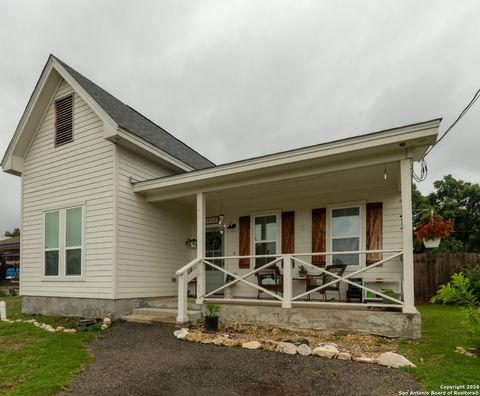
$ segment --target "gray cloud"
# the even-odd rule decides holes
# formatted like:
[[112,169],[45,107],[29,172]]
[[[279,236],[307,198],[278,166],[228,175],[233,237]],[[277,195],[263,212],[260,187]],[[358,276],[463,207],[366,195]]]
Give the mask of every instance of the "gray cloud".
[[[0,0],[0,38],[2,57],[0,64],[0,115],[2,122],[0,133],[0,151],[4,152],[49,53],[53,53],[214,161],[220,163],[443,116],[442,131],[451,123],[480,85],[479,72],[480,3],[473,1],[344,1],[340,2],[296,1],[161,1],[119,2],[114,0],[73,2],[51,1],[11,2]],[[419,188],[429,192],[433,181],[448,173],[479,183],[480,107],[476,107],[428,157],[429,177]],[[10,175],[0,174],[0,231],[19,225],[20,180]]]

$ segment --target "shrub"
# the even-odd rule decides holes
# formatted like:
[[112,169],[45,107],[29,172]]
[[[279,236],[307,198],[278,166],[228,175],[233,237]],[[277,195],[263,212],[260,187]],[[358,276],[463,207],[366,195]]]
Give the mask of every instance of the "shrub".
[[476,297],[477,301],[480,301],[480,265],[476,265],[475,267],[465,269],[464,272],[465,276],[470,280],[470,289],[475,297]]
[[465,308],[465,319],[462,323],[469,333],[470,339],[474,347],[480,350],[480,307],[469,306],[471,307]]
[[463,272],[453,274],[451,281],[445,285],[441,285],[435,296],[431,300],[432,303],[452,304],[452,305],[469,306],[478,304],[478,301],[471,289],[471,282],[469,278],[465,277]]

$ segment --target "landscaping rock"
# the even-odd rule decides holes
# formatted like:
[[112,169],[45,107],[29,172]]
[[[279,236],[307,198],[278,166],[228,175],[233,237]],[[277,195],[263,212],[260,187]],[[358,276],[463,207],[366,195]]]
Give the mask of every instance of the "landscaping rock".
[[362,363],[367,363],[372,364],[376,363],[375,359],[362,356],[361,357],[357,357],[353,358],[354,361]]
[[262,346],[261,345],[258,341],[250,341],[242,344],[242,348],[247,349],[256,350],[254,349],[258,349]]
[[306,344],[302,344],[297,347],[297,353],[304,356],[308,356],[312,354],[312,351],[310,347]]
[[189,329],[187,328],[181,328],[181,329],[174,331],[174,335],[177,339],[184,340],[188,333],[189,333]]
[[62,332],[65,328],[62,326],[58,326],[55,330],[58,332]]
[[67,328],[62,331],[65,333],[76,333],[76,329],[69,329]]
[[28,323],[33,324],[37,321],[34,319],[30,319],[28,320],[23,320],[24,323]]
[[279,342],[279,343],[275,351],[277,352],[294,355],[295,354],[297,353],[297,346],[291,343],[283,342]]
[[40,323],[36,321],[33,322],[34,326],[39,327],[41,326],[41,323]]
[[216,345],[223,345],[226,339],[226,338],[219,336],[221,337],[218,337],[214,339],[213,340],[213,344]]
[[278,342],[273,340],[264,340],[263,342],[262,340],[262,344],[261,348],[265,350],[273,352],[274,351],[275,351],[278,345]]
[[238,345],[238,341],[233,339],[225,338],[223,341],[223,345],[229,347],[234,347]]
[[337,356],[338,361],[339,360],[343,360],[350,361],[351,359],[351,355],[348,353],[344,352],[340,352]]
[[102,324],[100,328],[101,330],[105,330],[109,328],[110,327],[104,324]]
[[186,335],[185,339],[192,342],[200,342],[202,339],[202,334],[200,333],[194,333],[190,332]]
[[335,347],[330,345],[325,345],[327,346],[323,346],[315,348],[312,352],[313,355],[328,358],[333,358],[337,356],[338,355],[338,351]]
[[201,340],[201,343],[204,344],[211,344],[213,343],[213,339],[210,339],[209,338]]
[[338,345],[336,343],[330,342],[319,342],[317,346],[318,347],[334,347],[336,350],[338,347]]
[[103,324],[107,326],[110,326],[112,323],[112,319],[108,317],[105,317],[103,320]]
[[387,352],[380,354],[378,358],[377,359],[377,363],[384,366],[396,368],[405,367],[413,367],[415,368],[416,366],[403,356],[396,353],[390,352]]

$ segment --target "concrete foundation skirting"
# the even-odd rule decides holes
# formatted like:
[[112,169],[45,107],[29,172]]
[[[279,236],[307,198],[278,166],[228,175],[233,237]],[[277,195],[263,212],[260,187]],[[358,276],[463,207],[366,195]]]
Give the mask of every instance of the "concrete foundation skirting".
[[22,298],[22,312],[26,314],[38,314],[58,316],[75,316],[89,318],[99,318],[103,317],[108,313],[112,313],[116,319],[124,315],[130,314],[132,310],[142,305],[145,299],[141,298],[121,299],[114,300],[110,299],[81,298],[63,297],[25,296],[24,296]]
[[304,308],[296,307],[291,309],[269,306],[249,306],[222,304],[219,315],[222,323],[240,323],[262,325],[270,325],[284,327],[310,328],[333,332],[337,334],[350,334],[354,333],[375,334],[390,337],[403,337],[417,339],[421,337],[421,317],[419,312],[408,314],[400,312],[372,310],[343,310],[315,308]]

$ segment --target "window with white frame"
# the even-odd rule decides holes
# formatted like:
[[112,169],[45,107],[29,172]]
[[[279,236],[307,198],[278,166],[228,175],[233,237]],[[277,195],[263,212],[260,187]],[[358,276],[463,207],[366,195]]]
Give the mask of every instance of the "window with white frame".
[[[273,214],[270,215],[254,216],[254,247],[255,255],[264,255],[275,254],[277,253],[278,235],[278,224],[277,215]],[[259,267],[264,265],[269,262],[274,260],[274,258],[255,258],[255,267]]]
[[[356,251],[360,250],[361,232],[360,207],[356,206],[355,207],[339,208],[331,208],[331,246],[333,252],[339,252]],[[332,256],[332,264],[359,265],[360,263],[360,259],[359,254],[336,254]]]
[[46,277],[53,276],[66,276],[82,276],[83,229],[83,207],[75,207],[73,208],[61,209],[45,213],[44,222],[44,274]]

